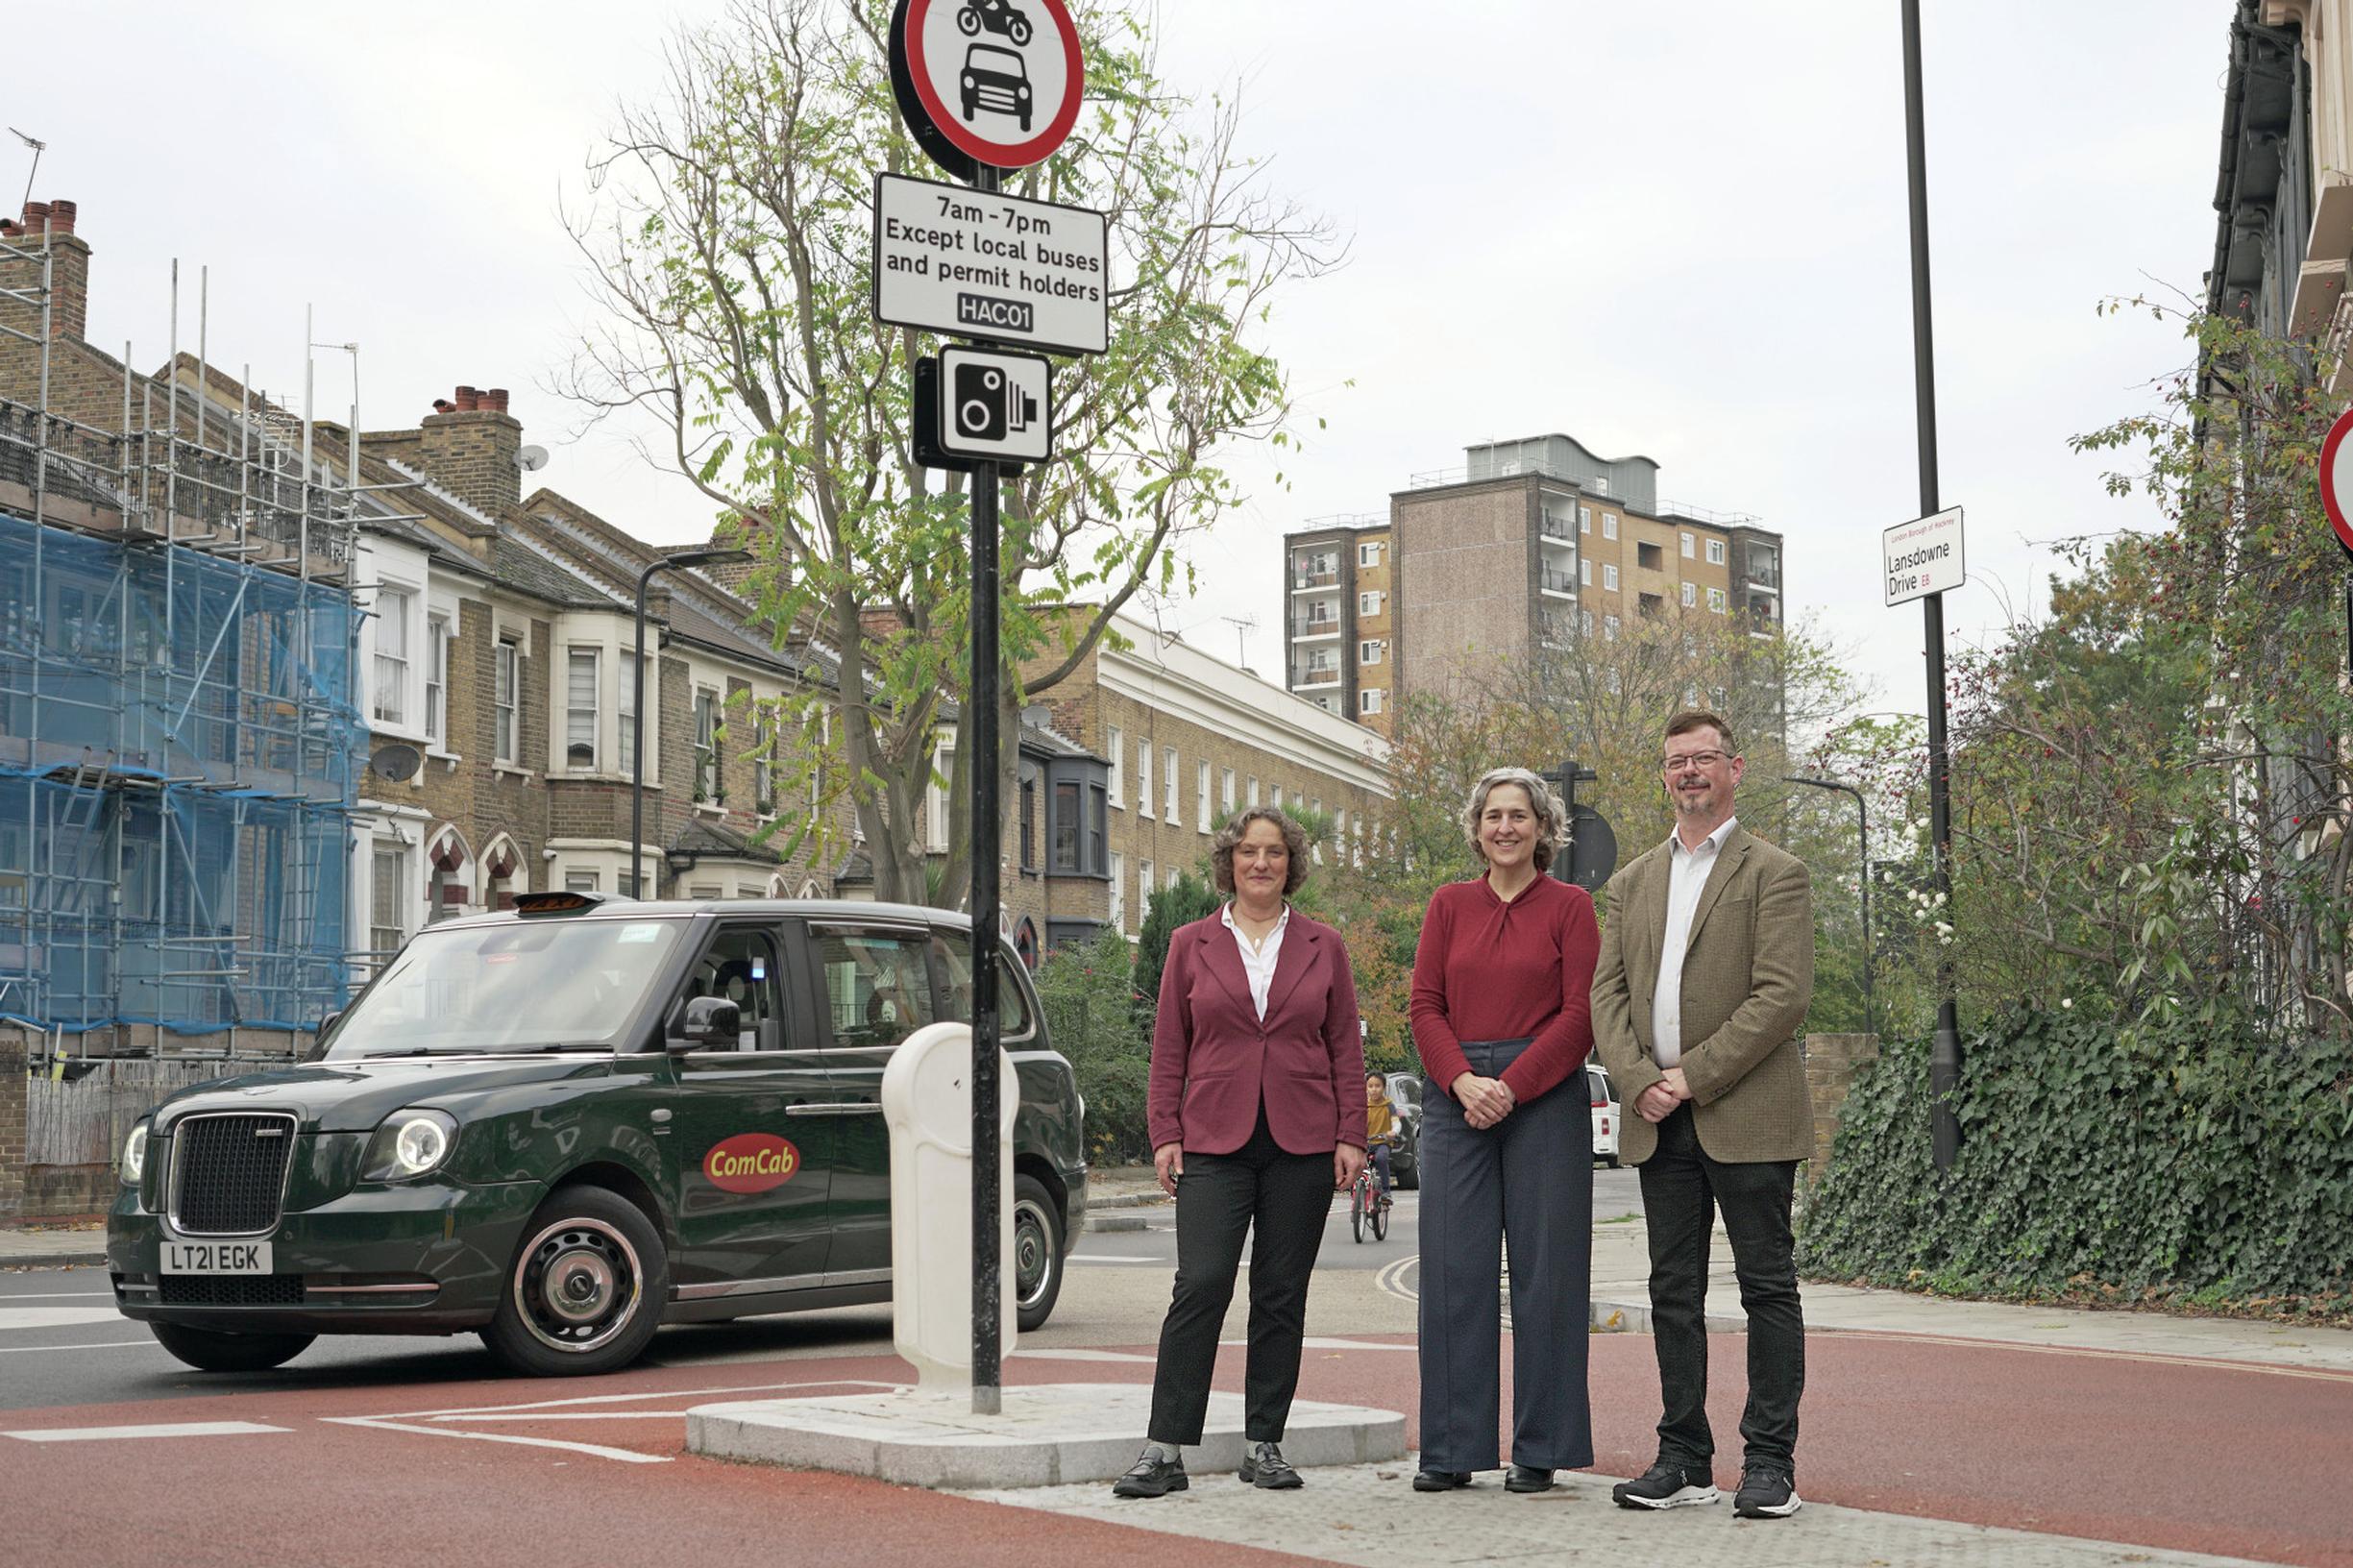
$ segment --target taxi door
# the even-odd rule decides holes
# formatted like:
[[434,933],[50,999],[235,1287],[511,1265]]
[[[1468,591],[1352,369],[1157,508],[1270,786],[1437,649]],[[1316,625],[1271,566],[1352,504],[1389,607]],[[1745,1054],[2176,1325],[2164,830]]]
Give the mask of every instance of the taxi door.
[[881,1078],[895,1049],[916,1030],[937,1019],[931,958],[933,928],[920,920],[870,917],[811,919],[807,925],[809,958],[816,976],[831,1098],[840,1108],[833,1117],[832,1241],[825,1267],[829,1285],[878,1284],[889,1278],[891,1266],[891,1199],[889,1138],[880,1101]]
[[681,1302],[818,1286],[824,1273],[836,1120],[822,1112],[833,1088],[819,1054],[795,1039],[780,927],[772,921],[719,920],[671,1008],[672,1028],[689,999],[716,995],[737,1002],[741,1017],[737,1041],[671,1055],[673,1078],[664,1100],[674,1170],[678,1244],[673,1280]]

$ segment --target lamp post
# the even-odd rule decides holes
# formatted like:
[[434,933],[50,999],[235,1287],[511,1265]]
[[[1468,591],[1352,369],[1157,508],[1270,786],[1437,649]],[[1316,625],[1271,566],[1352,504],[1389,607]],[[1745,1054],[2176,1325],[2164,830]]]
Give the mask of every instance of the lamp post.
[[653,576],[667,570],[750,560],[751,552],[741,550],[701,550],[666,554],[648,565],[638,576],[635,594],[631,778],[630,884],[638,896],[643,896],[643,773],[645,723],[645,670],[648,588]]
[[1874,996],[1874,956],[1870,917],[1870,862],[1868,843],[1868,810],[1866,798],[1857,788],[1838,781],[1805,776],[1785,775],[1782,782],[1847,794],[1854,799],[1858,812],[1858,834],[1863,958],[1863,976],[1866,1033],[1876,1035]]

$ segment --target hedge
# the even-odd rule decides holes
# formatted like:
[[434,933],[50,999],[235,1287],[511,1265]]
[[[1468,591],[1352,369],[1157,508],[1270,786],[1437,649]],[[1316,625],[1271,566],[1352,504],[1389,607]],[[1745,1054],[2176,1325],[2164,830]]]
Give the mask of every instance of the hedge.
[[1957,1112],[1963,1141],[1953,1168],[1941,1179],[1931,1166],[1926,1041],[1893,1041],[1858,1077],[1845,1104],[1826,1176],[1810,1190],[1801,1221],[1800,1265],[1810,1276],[1966,1294],[2045,1298],[2089,1294],[2342,1311],[2353,1310],[2353,1043],[2204,1038],[2185,1026],[2121,1035],[2115,1025],[2022,1009],[1996,1022],[1969,1043]]

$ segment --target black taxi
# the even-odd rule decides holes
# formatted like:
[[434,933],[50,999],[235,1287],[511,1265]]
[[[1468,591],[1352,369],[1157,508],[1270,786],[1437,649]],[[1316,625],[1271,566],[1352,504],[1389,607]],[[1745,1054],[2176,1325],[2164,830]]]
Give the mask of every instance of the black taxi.
[[[569,892],[525,894],[514,911],[428,926],[328,1026],[304,1065],[208,1083],[174,1094],[135,1124],[122,1152],[123,1186],[108,1221],[108,1257],[117,1305],[184,1362],[212,1371],[281,1365],[321,1334],[478,1334],[506,1366],[547,1376],[609,1371],[637,1358],[659,1325],[889,1301],[892,1291],[889,1156],[879,1086],[893,1048],[922,1024],[970,1017],[969,921],[938,909],[816,900],[639,902]],[[1012,1208],[1018,1326],[1036,1329],[1052,1311],[1086,1203],[1083,1108],[1068,1063],[1052,1049],[1023,965],[1000,948],[1001,1037],[1020,1080]]]

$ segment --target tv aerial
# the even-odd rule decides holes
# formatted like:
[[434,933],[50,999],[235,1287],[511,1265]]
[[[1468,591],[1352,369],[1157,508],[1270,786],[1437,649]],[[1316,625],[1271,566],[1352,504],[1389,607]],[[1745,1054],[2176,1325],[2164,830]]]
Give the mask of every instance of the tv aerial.
[[1260,623],[1255,613],[1239,616],[1226,616],[1219,619],[1236,628],[1238,640],[1238,666],[1246,666],[1246,636],[1248,631],[1259,628]]

